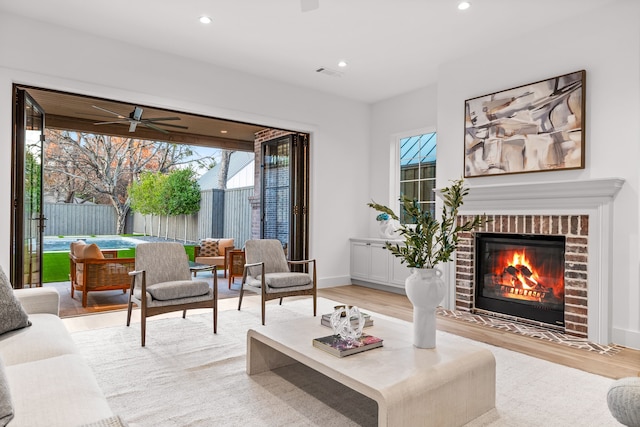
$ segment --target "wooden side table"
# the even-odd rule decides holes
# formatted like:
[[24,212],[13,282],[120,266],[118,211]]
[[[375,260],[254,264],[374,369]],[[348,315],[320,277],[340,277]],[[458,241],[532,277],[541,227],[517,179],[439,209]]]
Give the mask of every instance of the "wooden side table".
[[245,253],[243,250],[235,249],[226,251],[227,260],[228,276],[228,286],[230,290],[231,285],[236,277],[241,277],[243,273],[245,261]]

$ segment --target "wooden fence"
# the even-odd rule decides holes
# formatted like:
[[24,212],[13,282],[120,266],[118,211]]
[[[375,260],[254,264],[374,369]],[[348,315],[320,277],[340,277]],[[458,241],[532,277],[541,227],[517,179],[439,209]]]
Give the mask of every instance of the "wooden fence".
[[81,204],[49,203],[45,203],[43,207],[44,216],[48,219],[45,223],[46,227],[44,230],[44,236],[77,235],[111,235],[116,234],[116,223],[117,217],[114,208],[109,205]]
[[[248,198],[254,194],[253,186],[244,188],[225,190],[207,190],[201,192],[200,211],[194,215],[173,217],[142,215],[136,212],[128,216],[127,232],[139,233],[194,243],[205,237],[222,238],[234,238],[236,247],[243,247],[245,241],[251,238],[251,206]],[[116,215],[113,207],[106,205],[57,204],[44,204],[44,214],[48,219],[44,234],[48,236],[71,235],[107,235],[116,233]]]

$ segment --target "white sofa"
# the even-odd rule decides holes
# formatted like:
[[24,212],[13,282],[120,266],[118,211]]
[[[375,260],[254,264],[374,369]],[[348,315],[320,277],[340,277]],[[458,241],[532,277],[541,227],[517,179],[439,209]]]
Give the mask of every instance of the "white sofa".
[[111,410],[89,366],[78,352],[73,341],[64,324],[58,316],[59,296],[55,289],[45,288],[15,290],[15,294],[29,316],[32,325],[0,335],[0,358],[4,365],[6,380],[13,405],[14,418],[8,423],[9,427],[26,426],[30,427],[45,426],[49,427],[62,426],[66,427],[88,425],[118,425],[116,424],[102,424],[107,420],[120,420]]

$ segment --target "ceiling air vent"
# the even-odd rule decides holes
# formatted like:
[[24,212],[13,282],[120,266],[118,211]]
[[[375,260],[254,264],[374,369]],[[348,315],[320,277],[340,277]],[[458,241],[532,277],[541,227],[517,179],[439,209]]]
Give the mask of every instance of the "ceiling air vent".
[[321,67],[315,70],[317,71],[315,72],[320,73],[329,76],[336,77],[340,77],[344,74],[342,72],[324,67]]

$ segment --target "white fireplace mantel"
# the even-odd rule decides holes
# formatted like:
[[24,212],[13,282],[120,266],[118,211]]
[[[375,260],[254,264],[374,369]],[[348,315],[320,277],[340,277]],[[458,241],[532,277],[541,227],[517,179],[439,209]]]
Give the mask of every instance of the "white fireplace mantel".
[[[531,215],[574,214],[589,215],[588,254],[588,320],[588,340],[605,345],[610,343],[612,330],[610,304],[612,298],[613,210],[613,200],[625,182],[623,178],[603,178],[566,181],[519,183],[510,183],[494,185],[473,185],[467,181],[469,192],[464,198],[464,203],[460,210],[460,214],[515,215]],[[455,278],[453,274],[448,274],[450,288],[454,293],[448,297],[449,302],[455,300]],[[441,197],[441,190],[437,190],[436,194]]]
[[465,197],[461,211],[480,209],[495,209],[498,205],[501,209],[542,209],[546,211],[550,208],[554,209],[581,208],[594,208],[612,201],[624,183],[624,178],[603,178],[601,179],[592,179],[565,181],[525,183],[512,183],[496,185],[486,185],[474,186],[468,184],[469,192]]

